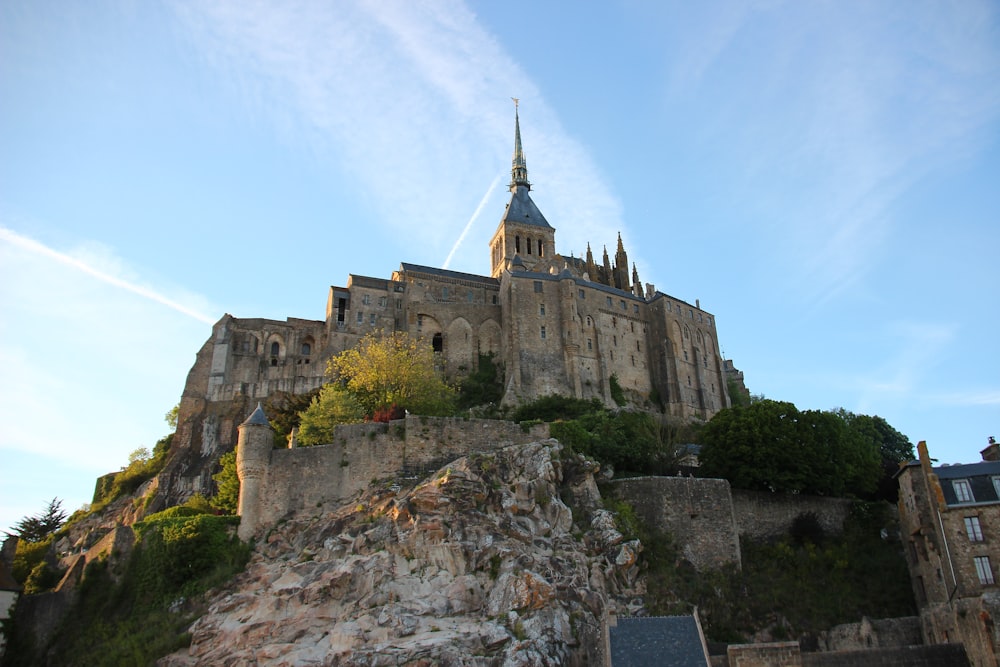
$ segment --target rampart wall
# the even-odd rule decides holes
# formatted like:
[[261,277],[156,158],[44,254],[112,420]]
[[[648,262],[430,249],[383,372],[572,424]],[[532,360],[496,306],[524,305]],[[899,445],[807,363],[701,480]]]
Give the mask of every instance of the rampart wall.
[[805,513],[814,513],[825,532],[832,534],[841,532],[853,501],[848,499],[767,493],[732,489],[726,480],[683,477],[639,477],[612,481],[615,494],[632,505],[642,520],[667,532],[675,539],[685,558],[699,569],[713,568],[728,563],[741,563],[740,537],[759,540],[787,534],[796,518]]
[[407,477],[422,476],[456,458],[478,451],[486,451],[517,444],[523,444],[549,438],[548,425],[540,424],[525,430],[518,424],[506,421],[408,416],[404,419],[385,423],[372,423],[340,426],[336,429],[333,443],[320,446],[273,450],[254,506],[256,516],[250,519],[255,526],[270,526],[289,514],[343,501],[368,487],[373,480],[394,476]]

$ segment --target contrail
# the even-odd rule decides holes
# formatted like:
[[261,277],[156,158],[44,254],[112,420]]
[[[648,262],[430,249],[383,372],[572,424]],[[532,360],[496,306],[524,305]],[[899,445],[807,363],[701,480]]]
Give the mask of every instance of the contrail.
[[74,268],[108,284],[115,286],[170,308],[204,323],[214,324],[214,320],[206,316],[145,287],[133,284],[114,276],[102,272],[80,260],[52,249],[30,238],[20,235],[13,231],[0,226],[0,239],[19,247],[54,260],[60,263]]
[[506,172],[500,172],[493,181],[484,196],[481,200],[447,257],[442,266],[443,269],[448,269],[451,260],[477,218],[495,189]]

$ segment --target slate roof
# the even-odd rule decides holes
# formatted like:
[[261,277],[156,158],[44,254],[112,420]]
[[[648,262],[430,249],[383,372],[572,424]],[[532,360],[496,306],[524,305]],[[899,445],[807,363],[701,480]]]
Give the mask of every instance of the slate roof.
[[466,273],[426,266],[407,263],[401,263],[401,271],[405,273],[421,273],[442,278],[458,280],[483,284],[485,286],[499,288],[499,280],[486,276]]
[[250,416],[242,425],[259,425],[270,426],[269,422],[263,410],[260,401],[255,410]]
[[501,220],[501,224],[513,222],[551,229],[551,227],[531,198],[527,187],[517,186],[514,190]]
[[694,616],[673,616],[669,617],[621,617],[617,619],[617,625],[610,628],[611,660],[612,667],[704,667],[708,665],[707,651]]
[[[948,506],[993,503],[1000,502],[996,487],[993,482],[993,477],[1000,477],[1000,462],[993,461],[968,464],[941,466],[932,468],[940,482],[945,501]],[[967,480],[972,493],[973,499],[969,501],[959,502],[952,481],[960,479]]]

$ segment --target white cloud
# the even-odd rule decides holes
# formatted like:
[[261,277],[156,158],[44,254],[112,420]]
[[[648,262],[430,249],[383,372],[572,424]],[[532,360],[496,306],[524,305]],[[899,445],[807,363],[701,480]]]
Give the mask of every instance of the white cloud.
[[[339,157],[341,169],[361,184],[386,225],[395,231],[422,228],[425,243],[445,256],[477,205],[476,194],[484,191],[499,170],[508,170],[514,135],[511,96],[521,97],[525,152],[540,206],[552,222],[573,221],[557,241],[560,248],[582,249],[586,240],[607,236],[609,230],[622,229],[620,204],[608,191],[593,160],[579,143],[566,135],[534,83],[461,3],[304,3],[255,7],[251,10],[244,5],[176,5],[177,12],[201,51],[260,113],[291,133],[290,140],[319,146]],[[483,221],[472,235],[484,245],[496,221]],[[485,210],[502,210],[501,192]],[[484,262],[478,261],[459,270],[478,270]],[[286,100],[279,109],[263,100]]]

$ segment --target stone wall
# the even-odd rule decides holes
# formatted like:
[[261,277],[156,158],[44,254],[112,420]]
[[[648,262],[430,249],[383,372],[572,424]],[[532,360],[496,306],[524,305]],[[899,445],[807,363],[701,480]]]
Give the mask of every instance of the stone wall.
[[740,536],[755,540],[773,538],[787,533],[796,517],[806,513],[814,513],[825,532],[835,534],[842,532],[844,522],[849,514],[852,501],[848,499],[784,494],[776,494],[743,490],[733,490],[732,495],[733,512]]
[[732,497],[729,483],[725,480],[676,477],[641,477],[614,481],[613,486],[615,495],[630,503],[643,521],[669,533],[677,542],[685,558],[699,570],[715,568],[728,563],[740,564],[741,558],[737,525],[734,517]]
[[798,667],[803,665],[799,644],[795,642],[778,642],[774,643],[767,643],[729,646],[727,650],[728,667]]
[[860,622],[838,625],[825,632],[819,640],[823,651],[838,651],[861,650],[873,648],[899,648],[923,643],[919,616],[873,620],[865,618]]
[[523,444],[549,438],[548,425],[541,424],[525,430],[519,424],[494,420],[473,420],[408,416],[404,419],[386,423],[372,423],[340,426],[336,429],[333,443],[321,446],[272,450],[256,504],[253,526],[271,527],[284,516],[300,512],[320,511],[326,503],[338,503],[367,488],[373,480],[394,476],[422,476],[456,458],[478,451],[488,451],[516,444]]

